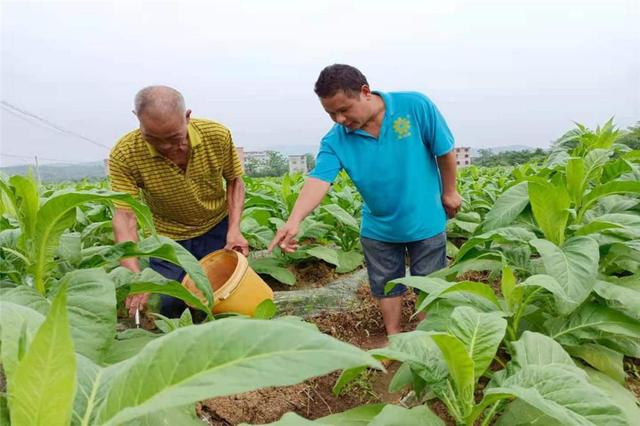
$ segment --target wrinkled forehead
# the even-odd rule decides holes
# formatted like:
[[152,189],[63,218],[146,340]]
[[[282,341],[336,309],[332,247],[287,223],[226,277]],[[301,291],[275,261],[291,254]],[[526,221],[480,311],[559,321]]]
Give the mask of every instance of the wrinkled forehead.
[[186,128],[186,122],[185,118],[179,115],[166,116],[161,118],[155,117],[140,117],[140,128],[143,134],[147,136],[164,137],[176,136],[184,133]]

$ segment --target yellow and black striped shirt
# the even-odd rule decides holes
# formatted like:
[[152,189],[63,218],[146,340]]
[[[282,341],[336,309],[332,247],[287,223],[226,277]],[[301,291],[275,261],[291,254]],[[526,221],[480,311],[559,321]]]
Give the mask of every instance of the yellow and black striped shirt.
[[[109,160],[109,171],[111,190],[119,192],[125,192],[137,197],[141,196],[151,210],[156,228],[159,233],[175,240],[185,240],[201,235],[218,223],[228,214],[226,191],[223,179],[228,181],[240,177],[243,173],[240,161],[232,141],[230,131],[222,125],[213,121],[201,119],[191,119],[188,126],[188,135],[191,148],[191,153],[186,172],[156,151],[152,146],[146,143],[139,129],[129,133],[119,140],[111,152]],[[116,208],[127,208],[125,204],[116,203]]]

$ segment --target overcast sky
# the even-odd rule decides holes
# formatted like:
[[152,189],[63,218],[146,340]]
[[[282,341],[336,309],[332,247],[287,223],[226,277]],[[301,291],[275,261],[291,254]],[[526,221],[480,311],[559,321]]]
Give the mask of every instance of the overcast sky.
[[149,84],[167,84],[182,91],[194,116],[217,120],[231,128],[236,145],[251,149],[280,145],[316,145],[331,125],[313,92],[313,84],[323,66],[333,63],[349,63],[362,69],[374,90],[416,90],[427,94],[441,109],[460,146],[489,147],[516,144],[545,147],[577,121],[592,127],[614,115],[618,126],[625,128],[640,120],[640,0],[430,1],[264,1],[150,2],[118,1],[28,2],[1,1],[2,99],[0,165],[22,164],[37,154],[42,162],[99,160],[106,157],[109,150],[51,128],[38,119],[16,111],[10,105],[104,146],[112,146],[119,137],[138,125],[131,111],[134,92]]

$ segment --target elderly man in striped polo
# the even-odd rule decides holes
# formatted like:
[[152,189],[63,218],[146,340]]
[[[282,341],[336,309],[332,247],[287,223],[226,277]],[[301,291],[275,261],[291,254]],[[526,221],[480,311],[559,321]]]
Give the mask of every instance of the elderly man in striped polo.
[[[135,97],[135,110],[140,126],[120,139],[112,150],[109,159],[109,172],[112,190],[141,197],[150,208],[158,232],[177,241],[199,259],[211,252],[223,248],[234,249],[248,255],[248,244],[240,230],[240,221],[244,204],[243,171],[228,129],[214,121],[191,118],[191,110],[186,109],[183,96],[175,89],[164,86],[152,86],[140,90]],[[116,204],[113,226],[116,242],[137,241],[137,221],[134,213],[122,204]],[[151,259],[150,267],[167,278],[179,281],[184,277],[184,271],[175,265],[159,259]],[[162,295],[161,314],[176,318],[186,307],[181,300]],[[127,297],[126,306],[132,316],[138,308],[144,310],[149,294],[140,294]],[[137,258],[122,260],[122,265],[137,273],[140,269]]]

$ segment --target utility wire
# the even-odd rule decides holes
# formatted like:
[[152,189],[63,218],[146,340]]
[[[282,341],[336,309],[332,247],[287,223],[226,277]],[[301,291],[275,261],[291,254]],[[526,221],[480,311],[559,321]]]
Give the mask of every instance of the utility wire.
[[[14,158],[25,159],[34,160],[34,156],[17,155],[13,154],[0,153],[0,157],[5,157]],[[73,164],[78,164],[78,162],[73,162],[66,160],[64,160],[48,158],[37,156],[38,160],[53,161],[62,163]]]
[[17,107],[6,101],[0,101],[0,105],[8,112],[27,121],[26,117],[28,117],[51,128],[60,132],[80,139],[97,146],[110,150],[112,148],[99,142],[98,142],[72,131],[66,129],[55,124],[50,121],[39,116]]

